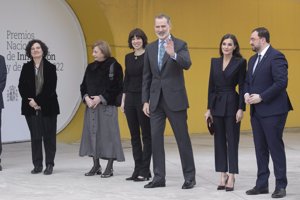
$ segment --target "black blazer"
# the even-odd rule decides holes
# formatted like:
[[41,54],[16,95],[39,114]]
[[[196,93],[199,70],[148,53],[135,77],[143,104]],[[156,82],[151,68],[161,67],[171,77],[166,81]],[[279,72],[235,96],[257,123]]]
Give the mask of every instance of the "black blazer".
[[289,98],[286,90],[288,83],[288,65],[287,61],[285,57],[282,53],[275,49],[271,45],[255,70],[254,74],[252,74],[253,68],[258,55],[256,54],[249,59],[248,67],[248,71],[246,77],[245,88],[244,92],[251,94],[255,93],[260,95],[262,99],[261,103],[251,105],[251,109],[250,111],[252,116],[254,107],[258,114],[264,117],[277,115],[287,113],[288,111],[293,109]]
[[42,114],[46,116],[56,115],[60,113],[56,90],[57,85],[57,81],[56,66],[51,63],[47,60],[43,58],[43,68],[44,82],[42,90],[39,95],[36,96],[35,79],[35,71],[34,64],[33,60],[30,61],[24,64],[22,68],[19,80],[19,84],[18,86],[20,94],[22,98],[22,105],[21,109],[22,111],[22,115],[35,115],[36,113],[34,109],[29,104],[28,98],[33,98],[37,104],[41,107]]
[[6,83],[7,74],[7,70],[5,62],[4,57],[0,55],[0,109],[4,108],[3,98],[2,94],[4,90]]
[[[224,71],[222,70],[223,64],[223,57],[218,58],[212,58],[211,61],[210,75],[209,79],[208,94],[208,104],[207,108],[211,110],[211,114],[214,116],[235,116],[238,109],[245,110],[244,96],[243,90],[247,64],[245,59],[236,57],[232,57],[228,65]],[[236,87],[238,85],[238,92],[236,92]]]

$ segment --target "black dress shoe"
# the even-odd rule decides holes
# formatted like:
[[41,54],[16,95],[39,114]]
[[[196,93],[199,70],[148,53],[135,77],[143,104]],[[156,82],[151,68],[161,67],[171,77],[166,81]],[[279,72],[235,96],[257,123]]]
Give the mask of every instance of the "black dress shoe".
[[282,198],[286,196],[286,190],[283,188],[279,188],[281,189],[274,189],[276,190],[272,193],[271,197],[274,198]]
[[124,180],[131,181],[132,181],[136,179],[137,177],[132,176],[127,178]]
[[182,184],[182,189],[189,189],[193,188],[196,184],[196,181],[194,180],[190,180],[192,181],[185,181],[183,185]]
[[255,195],[264,194],[268,194],[269,193],[269,189],[267,188],[262,188],[260,189],[255,186],[255,187],[247,191],[246,192],[247,195]]
[[44,175],[51,175],[53,172],[53,165],[47,165],[46,169],[44,171]]
[[85,176],[89,176],[100,175],[102,174],[101,170],[101,166],[93,166],[91,170],[89,172],[85,173]]
[[138,172],[134,171],[131,176],[125,179],[126,180],[131,181],[135,180],[138,176]]
[[43,168],[44,167],[34,167],[34,168],[31,172],[31,174],[37,174],[42,172]]
[[113,169],[112,169],[108,171],[105,171],[101,176],[101,178],[108,178],[112,176],[113,176]]
[[152,188],[161,187],[165,187],[166,186],[165,181],[152,181],[147,184],[143,186],[145,187],[143,188]]
[[139,176],[135,178],[134,181],[136,182],[149,181],[149,177],[147,177]]

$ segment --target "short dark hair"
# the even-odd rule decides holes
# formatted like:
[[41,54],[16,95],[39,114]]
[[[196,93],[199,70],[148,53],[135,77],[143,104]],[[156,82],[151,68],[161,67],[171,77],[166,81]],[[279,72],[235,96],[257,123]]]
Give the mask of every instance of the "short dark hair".
[[240,53],[240,49],[238,41],[235,35],[228,33],[229,34],[225,34],[222,38],[219,46],[219,52],[220,56],[223,56],[222,48],[222,44],[225,39],[232,39],[233,42],[235,47],[236,47],[233,52],[233,56],[238,57],[242,57],[242,55]]
[[132,42],[132,40],[134,37],[141,38],[143,42],[143,48],[145,48],[148,43],[148,39],[146,35],[143,30],[139,28],[137,28],[133,29],[129,34],[128,39],[128,45],[130,49],[133,49]]
[[43,53],[42,57],[45,58],[48,54],[48,48],[46,44],[40,40],[38,39],[32,39],[34,40],[30,40],[27,45],[25,49],[26,55],[28,58],[32,59],[31,50],[32,46],[36,43],[40,44],[41,48],[43,52]]
[[267,28],[263,27],[257,27],[259,28],[255,28],[252,32],[252,33],[256,31],[258,34],[259,38],[265,38],[267,43],[270,43],[270,34]]

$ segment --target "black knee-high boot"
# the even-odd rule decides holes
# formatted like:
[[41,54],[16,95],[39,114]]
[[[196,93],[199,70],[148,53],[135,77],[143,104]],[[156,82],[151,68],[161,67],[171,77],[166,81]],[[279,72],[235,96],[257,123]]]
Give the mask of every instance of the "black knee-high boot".
[[114,161],[113,159],[109,159],[107,163],[107,165],[105,171],[101,176],[101,178],[107,178],[113,176],[113,161]]
[[85,176],[92,176],[96,174],[99,175],[101,175],[101,167],[100,163],[99,158],[94,158],[93,156],[93,166],[89,172],[85,173]]

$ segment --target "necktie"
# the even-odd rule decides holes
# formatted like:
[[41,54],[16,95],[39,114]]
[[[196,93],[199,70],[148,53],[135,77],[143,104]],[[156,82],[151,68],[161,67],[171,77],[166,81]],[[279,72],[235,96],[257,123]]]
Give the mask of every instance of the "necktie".
[[252,74],[254,74],[256,68],[259,64],[261,60],[261,55],[258,55],[258,60],[256,65],[254,66]]
[[165,48],[164,45],[165,41],[161,41],[159,46],[158,59],[158,66],[160,71],[162,67],[162,65],[163,57],[165,52]]

